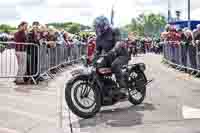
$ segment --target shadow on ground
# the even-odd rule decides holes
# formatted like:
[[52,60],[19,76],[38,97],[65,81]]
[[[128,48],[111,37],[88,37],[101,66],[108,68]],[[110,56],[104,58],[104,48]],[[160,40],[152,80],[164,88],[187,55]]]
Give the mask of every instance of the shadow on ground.
[[73,125],[80,125],[80,129],[81,128],[95,127],[104,124],[102,125],[113,127],[130,127],[136,125],[140,125],[144,122],[142,122],[143,114],[142,115],[141,111],[152,111],[156,109],[154,105],[149,103],[145,103],[138,106],[131,106],[123,108],[119,108],[115,109],[103,110],[95,117],[90,119],[82,119],[77,122],[73,123]]

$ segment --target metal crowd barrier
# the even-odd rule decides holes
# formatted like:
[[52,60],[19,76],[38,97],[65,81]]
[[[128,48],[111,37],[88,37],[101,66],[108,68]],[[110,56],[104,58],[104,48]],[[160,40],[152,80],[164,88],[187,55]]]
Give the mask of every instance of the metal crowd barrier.
[[39,66],[41,66],[41,72],[40,72],[43,76],[43,74],[47,74],[51,77],[53,77],[52,73],[51,75],[51,70],[56,69],[63,71],[62,70],[62,65],[79,61],[79,60],[84,53],[82,53],[82,50],[85,50],[86,45],[78,45],[76,44],[69,46],[57,44],[55,48],[48,48],[47,46],[48,42],[46,42],[45,45],[40,46],[41,51],[40,56],[42,57],[40,62],[44,64]]
[[0,78],[16,78],[19,80],[25,80],[28,78],[30,78],[35,82],[34,78],[38,76],[39,74],[39,60],[40,60],[38,55],[39,53],[39,46],[35,44],[31,43],[25,43],[7,42],[0,42]]
[[47,75],[52,78],[54,77],[54,76],[51,71],[56,69],[62,71],[62,66],[65,66],[66,64],[79,61],[81,56],[86,54],[86,45],[82,44],[75,44],[71,46],[61,45],[56,43],[56,46],[52,48],[48,47],[49,42],[44,42],[40,44],[27,43],[5,42],[0,42],[0,78],[16,78],[16,80],[26,80],[30,78],[36,85],[38,80],[41,76]]
[[192,74],[195,72],[197,72],[195,76],[198,76],[200,73],[200,49],[199,44],[192,45],[192,43],[180,42],[172,41],[168,41],[166,42],[162,42],[163,44],[163,56],[165,61],[170,64],[177,67],[176,68],[176,69],[183,70],[183,69],[187,70],[191,70],[192,71],[191,74]]

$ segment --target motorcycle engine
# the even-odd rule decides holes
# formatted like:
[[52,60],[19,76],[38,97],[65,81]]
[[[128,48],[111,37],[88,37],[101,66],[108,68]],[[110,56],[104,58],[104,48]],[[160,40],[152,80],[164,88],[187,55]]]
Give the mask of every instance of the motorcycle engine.
[[112,97],[113,93],[113,91],[117,89],[118,88],[116,83],[112,78],[111,76],[107,77],[104,77],[102,80],[104,91],[106,96]]
[[114,105],[117,101],[116,99],[115,101],[115,95],[116,97],[115,93],[116,95],[118,88],[116,83],[112,78],[111,76],[107,77],[102,78],[101,82],[103,83],[103,88],[104,96],[105,96],[107,100],[103,102],[103,105],[106,106]]

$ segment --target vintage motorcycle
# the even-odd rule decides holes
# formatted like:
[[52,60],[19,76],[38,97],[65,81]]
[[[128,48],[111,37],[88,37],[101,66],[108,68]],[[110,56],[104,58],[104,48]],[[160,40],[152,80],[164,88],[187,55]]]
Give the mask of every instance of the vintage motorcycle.
[[65,90],[65,98],[66,102],[73,113],[80,117],[85,119],[90,118],[96,115],[100,110],[102,106],[108,106],[113,105],[121,101],[129,100],[132,104],[137,105],[142,103],[146,95],[146,85],[152,81],[148,81],[144,73],[146,67],[144,63],[133,64],[124,66],[122,69],[124,76],[127,76],[127,83],[128,87],[126,91],[126,96],[122,98],[118,95],[120,95],[120,91],[119,85],[116,81],[115,77],[112,73],[111,68],[106,68],[101,65],[104,59],[107,55],[102,55],[95,59],[92,64],[88,64],[86,57],[82,58],[84,62],[84,67],[80,69],[75,70],[71,72],[72,77],[66,85]]

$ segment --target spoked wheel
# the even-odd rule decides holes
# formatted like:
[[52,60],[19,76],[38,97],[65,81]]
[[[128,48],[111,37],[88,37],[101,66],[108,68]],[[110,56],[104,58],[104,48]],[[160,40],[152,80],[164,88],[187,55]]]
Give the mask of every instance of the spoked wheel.
[[129,100],[132,104],[136,105],[140,104],[144,101],[146,94],[146,78],[143,72],[138,72],[132,71],[130,75],[131,85],[129,86],[131,86],[128,91],[129,93]]
[[73,98],[74,102],[78,104],[81,108],[86,109],[90,109],[95,103],[95,96],[94,92],[91,87],[92,86],[90,86],[87,84],[83,82],[83,83],[78,84],[74,89]]
[[98,111],[99,113],[99,111],[101,107],[101,99],[99,90],[91,85],[91,84],[85,81],[79,81],[70,87],[67,87],[65,91],[66,94],[65,99],[66,97],[66,101],[69,107],[72,111],[72,112],[78,116],[86,119],[95,116]]

